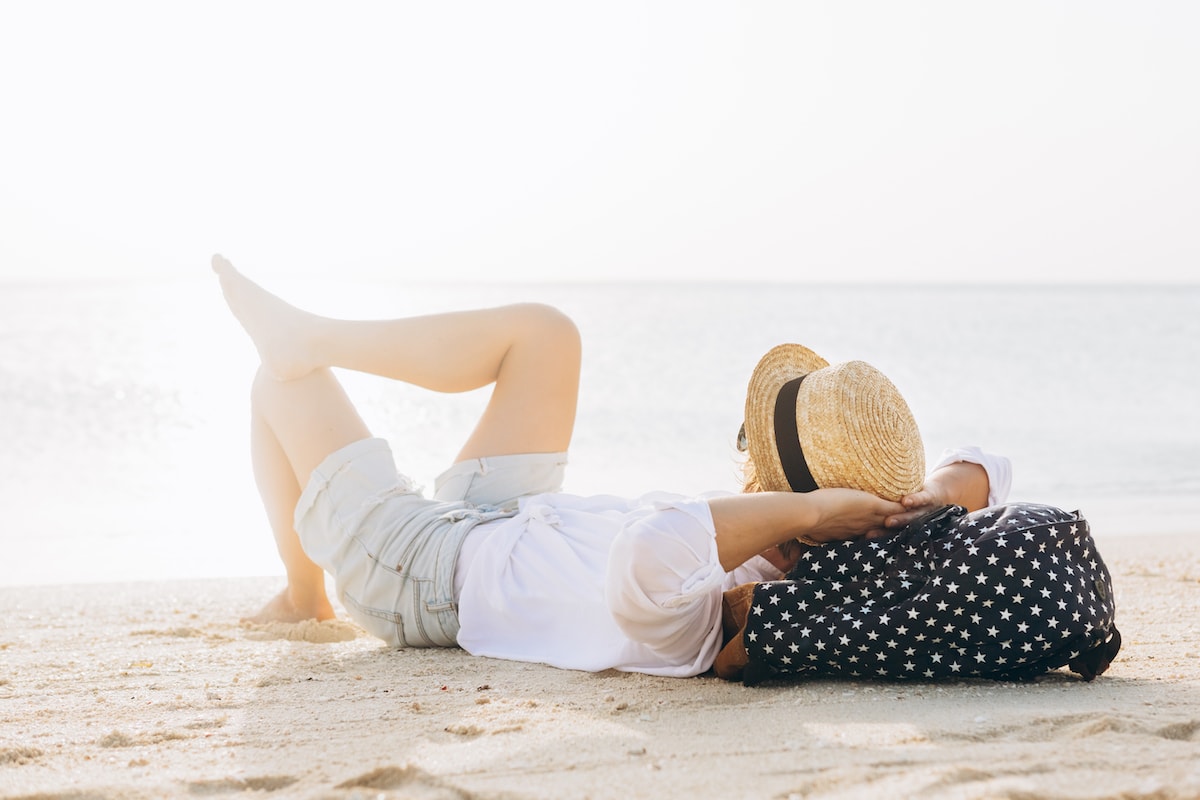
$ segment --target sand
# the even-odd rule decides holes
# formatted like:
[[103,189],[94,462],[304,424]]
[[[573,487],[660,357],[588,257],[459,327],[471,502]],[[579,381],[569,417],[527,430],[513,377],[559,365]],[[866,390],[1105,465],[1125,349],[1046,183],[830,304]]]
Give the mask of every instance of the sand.
[[676,679],[612,672],[593,674],[471,657],[457,650],[391,650],[347,621],[247,628],[237,621],[280,589],[282,578],[0,588],[0,797],[15,798],[299,797],[304,798],[790,798],[1200,798],[1200,536],[1111,536],[1098,543],[1114,575],[1124,649],[1107,674],[1089,684],[1062,670],[1027,685],[970,680],[942,683],[890,683],[824,680],[749,688],[711,678]]

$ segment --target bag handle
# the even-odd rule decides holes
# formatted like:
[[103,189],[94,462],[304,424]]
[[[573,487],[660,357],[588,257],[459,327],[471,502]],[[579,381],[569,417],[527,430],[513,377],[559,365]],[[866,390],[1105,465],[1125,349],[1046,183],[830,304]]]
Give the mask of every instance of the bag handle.
[[1103,639],[1091,649],[1069,662],[1070,669],[1080,674],[1084,681],[1090,681],[1106,671],[1121,648],[1121,636],[1118,629],[1114,626],[1111,630],[1111,634]]

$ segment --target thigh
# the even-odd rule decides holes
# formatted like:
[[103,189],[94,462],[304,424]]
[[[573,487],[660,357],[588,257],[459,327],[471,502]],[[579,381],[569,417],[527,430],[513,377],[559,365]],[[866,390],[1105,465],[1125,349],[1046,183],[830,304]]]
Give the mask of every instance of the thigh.
[[497,373],[491,397],[476,427],[455,461],[525,453],[553,453],[567,451],[572,434],[576,412],[580,374],[581,346],[578,330],[569,318],[551,307],[534,305],[520,307],[522,331],[503,358]]
[[252,412],[264,421],[274,434],[285,453],[300,486],[305,486],[313,470],[329,455],[347,445],[371,437],[370,432],[338,381],[328,369],[319,369],[301,378],[288,381],[277,381],[260,371],[255,380],[252,395]]

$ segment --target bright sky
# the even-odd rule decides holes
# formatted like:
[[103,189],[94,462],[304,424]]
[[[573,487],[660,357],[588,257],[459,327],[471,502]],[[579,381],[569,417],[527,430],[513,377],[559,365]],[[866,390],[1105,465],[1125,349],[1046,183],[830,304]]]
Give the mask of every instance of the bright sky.
[[183,275],[204,269],[210,253],[220,250],[253,275],[291,274],[448,279],[744,279],[816,281],[1198,281],[1200,258],[1200,4],[1190,1],[936,2],[512,2],[60,2],[41,0],[0,4],[0,278]]

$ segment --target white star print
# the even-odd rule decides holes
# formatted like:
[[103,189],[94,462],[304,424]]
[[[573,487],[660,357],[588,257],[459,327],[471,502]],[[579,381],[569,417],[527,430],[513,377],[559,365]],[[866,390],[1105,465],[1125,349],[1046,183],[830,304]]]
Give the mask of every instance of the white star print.
[[[752,658],[768,658],[757,643],[767,631],[778,645],[769,662],[784,672],[861,675],[855,664],[874,656],[880,669],[866,671],[867,676],[936,678],[952,674],[1034,676],[1052,652],[1083,632],[1106,628],[1112,621],[1112,599],[1095,591],[1110,584],[1102,562],[1093,556],[1085,528],[1077,540],[1067,538],[1060,510],[1019,504],[950,519],[949,527],[931,526],[903,545],[886,540],[846,542],[823,549],[826,556],[804,579],[785,581],[757,598],[746,640],[761,649]],[[993,653],[1016,651],[1023,655],[1017,662]],[[818,564],[819,556],[805,552],[801,563]],[[910,623],[890,628],[892,614]],[[960,577],[968,585],[973,577],[978,593],[957,582]],[[1060,664],[1065,648],[1052,657]],[[979,541],[980,526],[989,533]]]

